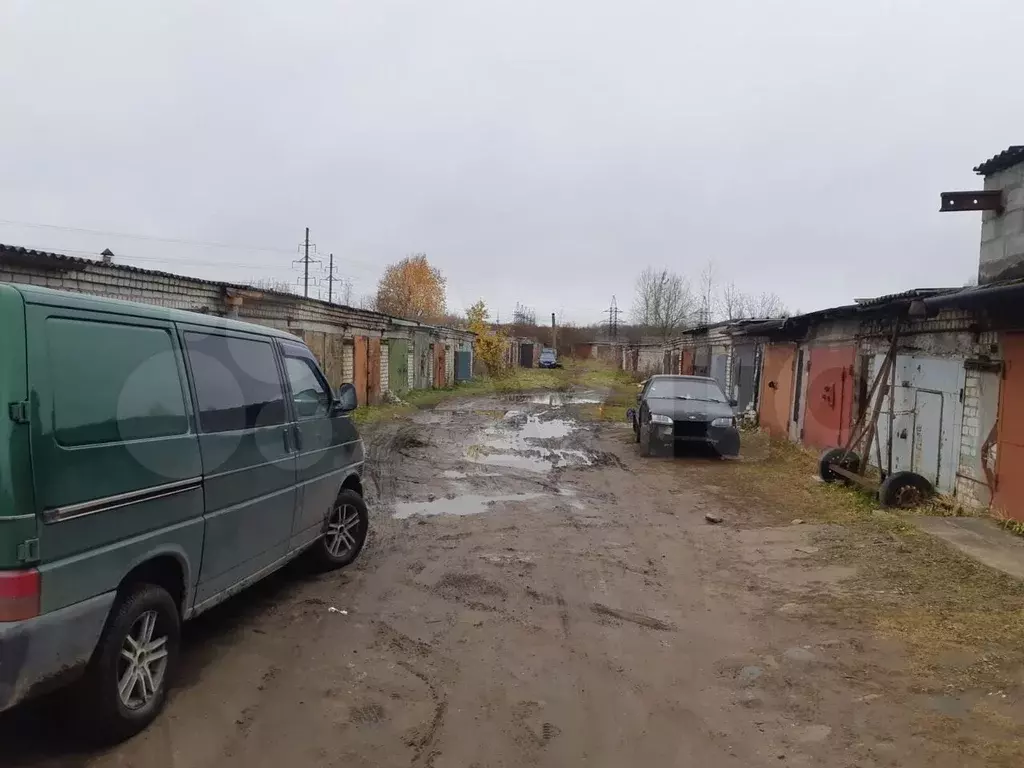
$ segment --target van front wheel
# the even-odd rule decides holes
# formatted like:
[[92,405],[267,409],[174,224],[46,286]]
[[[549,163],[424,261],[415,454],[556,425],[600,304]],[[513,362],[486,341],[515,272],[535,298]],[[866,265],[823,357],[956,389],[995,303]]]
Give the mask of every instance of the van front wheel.
[[313,548],[312,553],[316,566],[322,570],[330,570],[346,566],[355,561],[364,546],[368,531],[368,511],[364,500],[355,491],[346,489],[341,492],[325,520],[324,533]]
[[71,693],[87,727],[89,737],[104,742],[122,741],[142,730],[159,714],[166,700],[169,683],[176,665],[180,641],[180,616],[174,600],[164,588],[150,584],[140,584],[131,588],[116,604],[83,678]]

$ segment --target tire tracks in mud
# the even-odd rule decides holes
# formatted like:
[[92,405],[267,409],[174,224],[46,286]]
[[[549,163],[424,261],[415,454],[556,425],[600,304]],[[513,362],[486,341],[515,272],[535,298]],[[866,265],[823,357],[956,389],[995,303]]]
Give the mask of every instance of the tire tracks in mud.
[[[435,748],[438,733],[443,726],[448,707],[447,698],[442,688],[437,685],[431,675],[419,668],[406,658],[399,658],[396,664],[418,679],[427,687],[433,706],[433,715],[430,721],[411,729],[405,736],[404,743],[413,749],[414,753],[410,765],[431,768],[441,753],[440,749]],[[410,637],[384,621],[374,621],[377,639],[395,652],[418,658],[424,661],[437,657],[437,652],[429,643]],[[440,657],[443,662],[452,663],[448,658]]]

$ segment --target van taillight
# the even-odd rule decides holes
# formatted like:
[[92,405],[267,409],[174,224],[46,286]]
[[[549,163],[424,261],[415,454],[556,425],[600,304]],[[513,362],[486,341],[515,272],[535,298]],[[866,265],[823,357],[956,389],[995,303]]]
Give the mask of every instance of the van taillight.
[[35,617],[39,615],[40,603],[40,575],[36,569],[20,571],[0,571],[0,622],[16,621]]

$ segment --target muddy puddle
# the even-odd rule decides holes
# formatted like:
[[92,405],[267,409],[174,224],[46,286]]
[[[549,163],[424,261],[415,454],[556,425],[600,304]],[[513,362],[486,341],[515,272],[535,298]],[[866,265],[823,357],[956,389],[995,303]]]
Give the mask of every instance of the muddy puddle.
[[593,462],[585,451],[563,444],[580,427],[575,421],[559,418],[546,418],[542,415],[513,410],[507,412],[500,422],[481,431],[466,449],[465,458],[473,463],[539,472],[546,472],[556,468],[575,466],[587,466]]
[[[576,497],[575,491],[568,489],[559,489],[556,493],[546,492],[529,492],[491,495],[470,493],[462,494],[454,494],[449,498],[439,498],[426,501],[405,501],[396,503],[394,515],[395,519],[405,519],[416,516],[436,516],[441,515],[464,516],[484,513],[498,503],[513,503],[546,499],[550,500]],[[570,503],[575,509],[581,503],[574,499]]]
[[566,392],[518,393],[503,396],[502,400],[506,402],[525,403],[537,405],[546,405],[550,407],[562,407],[575,404],[598,404],[604,401],[597,391],[572,391]]

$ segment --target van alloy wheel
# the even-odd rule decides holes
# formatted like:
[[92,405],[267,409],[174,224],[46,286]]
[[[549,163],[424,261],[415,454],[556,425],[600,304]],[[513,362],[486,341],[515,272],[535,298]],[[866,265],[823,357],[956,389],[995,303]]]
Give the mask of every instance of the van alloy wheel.
[[129,711],[144,708],[162,688],[167,668],[168,652],[167,648],[168,636],[157,632],[158,612],[151,610],[140,615],[132,625],[124,639],[120,654],[121,658],[118,664],[118,693],[122,703]]
[[329,552],[333,557],[341,558],[358,545],[358,535],[361,522],[358,510],[352,504],[340,503],[333,508],[327,523],[326,534],[326,545]]
[[325,571],[348,566],[358,557],[366,541],[369,529],[368,509],[364,500],[355,490],[343,488],[339,493],[334,505],[326,512],[321,535],[310,551],[309,558],[314,568]]

